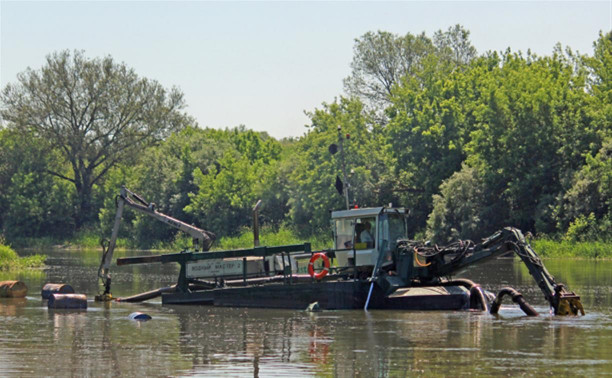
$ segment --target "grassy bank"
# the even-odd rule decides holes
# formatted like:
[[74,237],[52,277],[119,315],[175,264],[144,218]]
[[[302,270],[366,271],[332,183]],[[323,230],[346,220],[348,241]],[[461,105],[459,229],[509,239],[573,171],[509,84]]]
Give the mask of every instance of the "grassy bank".
[[612,242],[603,242],[599,241],[591,242],[582,242],[558,241],[547,239],[539,239],[530,241],[530,243],[533,248],[541,257],[550,258],[577,258],[612,259]]
[[[277,230],[264,227],[260,233],[260,245],[265,246],[275,246],[297,244],[302,244],[310,241],[312,250],[320,250],[332,247],[332,242],[331,235],[327,235],[314,237],[304,238],[297,236],[293,231],[286,227],[282,227]],[[232,237],[224,237],[219,240],[213,245],[213,249],[218,250],[226,250],[246,248],[253,248],[253,234],[251,229],[244,228],[238,236]]]
[[[583,258],[612,259],[612,242],[577,242],[541,238],[530,240],[530,244],[541,257],[548,258]],[[330,233],[323,233],[316,237],[299,237],[291,228],[283,227],[276,229],[269,227],[263,227],[260,234],[260,245],[271,246],[311,243],[312,250],[320,250],[332,247],[332,238]],[[100,234],[96,231],[82,231],[69,240],[57,240],[49,238],[24,239],[11,243],[22,248],[29,248],[42,249],[57,246],[64,248],[85,249],[95,249],[100,248]],[[228,250],[248,248],[253,248],[253,234],[249,228],[244,228],[238,235],[230,237],[223,237],[215,241],[211,250]],[[170,242],[157,242],[147,249],[161,251],[178,251],[192,249],[192,239],[187,235],[179,232],[176,239]],[[117,249],[143,249],[132,240],[121,238],[117,240]]]
[[[58,247],[68,249],[100,249],[100,232],[92,230],[79,232],[69,240],[49,238],[24,238],[11,241],[11,244],[20,248],[35,249],[41,249]],[[260,246],[274,246],[296,244],[302,244],[310,241],[312,250],[320,250],[329,248],[333,245],[330,233],[319,237],[300,237],[289,228],[283,227],[277,229],[270,227],[262,227],[260,234]],[[137,245],[135,241],[124,238],[118,238],[116,242],[116,249],[142,249],[162,251],[178,251],[192,249],[192,239],[188,234],[178,233],[175,239],[169,242],[157,241],[147,248]],[[253,248],[253,234],[251,229],[243,228],[238,235],[217,239],[212,246],[212,250],[225,250]]]
[[25,257],[19,257],[15,251],[8,246],[0,244],[0,271],[14,271],[32,268],[43,267],[47,256],[41,255],[37,255]]

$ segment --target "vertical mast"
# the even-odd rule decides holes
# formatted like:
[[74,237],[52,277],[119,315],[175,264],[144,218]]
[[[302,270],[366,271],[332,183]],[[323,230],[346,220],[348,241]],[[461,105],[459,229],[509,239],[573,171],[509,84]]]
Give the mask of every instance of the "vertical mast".
[[343,144],[343,137],[341,131],[341,125],[338,125],[338,133],[341,164],[343,175],[344,182],[343,189],[347,211],[349,208],[349,185],[347,173],[346,171],[345,156]]

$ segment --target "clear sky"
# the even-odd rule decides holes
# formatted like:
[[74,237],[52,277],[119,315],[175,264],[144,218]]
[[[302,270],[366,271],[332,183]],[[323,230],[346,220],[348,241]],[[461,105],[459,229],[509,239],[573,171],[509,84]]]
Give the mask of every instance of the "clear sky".
[[425,32],[429,35],[458,23],[471,31],[471,39],[479,53],[491,50],[531,50],[540,55],[549,55],[557,42],[583,53],[592,54],[592,44],[598,37],[598,32],[612,30],[612,0],[571,2],[567,1],[547,1],[427,2],[407,1],[385,2],[297,2],[115,1],[0,1],[0,86],[16,81],[16,75],[29,67],[38,70],[44,63],[45,56],[56,50],[80,49],[89,57],[111,55],[117,61],[124,62],[142,76],[157,80],[166,87],[177,86],[184,92],[188,106],[186,111],[197,119],[200,126],[221,127],[245,126],[258,131],[266,131],[276,138],[302,135],[309,120],[305,114],[343,94],[342,79],[349,75],[354,40],[368,31],[384,30],[399,34]]

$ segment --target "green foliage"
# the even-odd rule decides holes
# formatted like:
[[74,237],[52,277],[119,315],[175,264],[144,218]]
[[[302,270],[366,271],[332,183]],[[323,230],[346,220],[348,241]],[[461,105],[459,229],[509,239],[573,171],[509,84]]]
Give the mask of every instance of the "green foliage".
[[[410,231],[444,242],[456,238],[478,239],[508,224],[539,235],[564,236],[566,241],[611,240],[612,156],[612,33],[600,33],[591,56],[582,56],[557,46],[551,56],[507,52],[477,55],[466,30],[459,25],[428,35],[397,35],[382,31],[366,33],[355,41],[351,76],[344,81],[349,98],[341,97],[308,113],[311,123],[302,137],[278,141],[268,135],[241,127],[223,130],[186,127],[189,117],[181,113],[183,98],[177,90],[166,91],[157,83],[139,78],[132,70],[108,58],[88,60],[80,53],[55,53],[40,71],[28,70],[3,90],[1,110],[7,128],[0,130],[0,230],[13,243],[26,237],[46,243],[59,243],[71,236],[76,243],[97,246],[96,233],[108,237],[115,218],[115,198],[122,184],[157,206],[158,211],[215,233],[223,241],[216,247],[249,246],[252,207],[261,198],[260,221],[272,243],[284,244],[298,240],[328,240],[330,210],[345,208],[344,198],[335,189],[336,176],[344,181],[342,153],[330,154],[330,144],[343,145],[351,205],[378,206],[389,203],[410,208]],[[191,245],[189,238],[149,217],[126,210],[119,235],[125,247],[186,249]],[[37,92],[50,104],[62,96],[74,100],[46,109],[36,97]],[[99,223],[82,226],[89,206],[98,214]],[[59,139],[53,136],[50,121],[57,122]],[[120,138],[115,127],[128,132]],[[69,111],[80,116],[61,118]]]
[[485,202],[486,195],[483,181],[476,169],[464,166],[462,170],[455,173],[440,185],[440,194],[433,195],[433,210],[427,221],[427,238],[434,242],[443,244],[459,239],[468,239],[477,240],[481,236],[493,232],[486,216],[485,209],[489,204]]
[[598,240],[605,241],[612,241],[612,218],[608,215],[599,220],[596,218],[594,213],[590,213],[588,216],[580,215],[571,222],[564,236],[564,240],[571,241],[594,241]]
[[342,170],[342,153],[330,154],[329,149],[330,144],[343,145],[349,185],[350,204],[357,204],[361,207],[368,206],[377,206],[382,203],[395,202],[390,190],[393,178],[391,168],[393,164],[380,128],[372,122],[371,115],[364,112],[363,105],[359,100],[342,98],[332,104],[323,104],[323,108],[310,113],[312,125],[310,130],[297,144],[291,160],[287,162],[290,166],[287,179],[289,183],[289,202],[291,219],[301,235],[310,235],[329,231],[330,211],[346,207],[345,200],[335,189],[336,175],[344,182]]
[[418,77],[418,73],[422,71],[427,60],[431,58],[442,61],[447,68],[453,69],[469,63],[476,55],[476,51],[469,39],[469,32],[460,25],[456,25],[445,31],[439,30],[434,35],[433,40],[423,33],[416,35],[409,33],[403,36],[393,34],[385,31],[369,32],[355,40],[353,59],[351,63],[352,74],[344,80],[345,89],[349,95],[360,98],[364,103],[379,110],[388,105],[395,86],[399,84],[404,78]]
[[0,271],[11,271],[32,268],[43,267],[47,256],[41,255],[36,255],[25,257],[19,257],[15,251],[8,246],[0,244]]
[[571,187],[564,195],[564,202],[560,216],[561,228],[566,229],[566,223],[570,223],[565,236],[569,240],[612,240],[612,138],[608,138],[596,156],[586,155],[586,164],[574,176]]
[[[322,250],[328,248],[332,245],[331,234],[326,234],[329,236],[317,236],[306,240],[298,235],[288,227],[281,226],[280,228],[276,229],[272,227],[263,227],[260,231],[260,245],[265,246],[275,246],[297,244],[302,244],[310,241],[312,250]],[[252,230],[247,228],[243,228],[238,235],[230,237],[222,237],[213,249],[217,250],[228,250],[248,248],[253,248],[253,237]]]
[[263,134],[241,128],[229,130],[211,132],[213,137],[209,143],[224,147],[214,159],[195,167],[191,173],[193,177],[193,190],[188,192],[188,203],[183,209],[187,214],[202,221],[204,228],[212,230],[219,236],[234,234],[242,227],[251,223],[251,209],[260,198],[263,202],[262,214],[272,223],[279,222],[285,214],[277,211],[285,206],[279,198],[269,194],[276,183],[276,169],[281,149],[277,141]]
[[10,241],[18,237],[69,236],[74,228],[72,213],[74,193],[71,186],[62,180],[47,173],[48,169],[54,165],[54,155],[47,150],[45,145],[35,140],[9,130],[0,130],[0,230]]
[[558,241],[543,238],[530,241],[530,244],[539,256],[547,258],[575,257],[576,258],[603,258],[607,259],[612,258],[612,243],[593,241],[587,242],[567,241],[569,240]]
[[[438,185],[450,175],[462,161],[476,169],[484,184],[480,208],[473,206],[474,221],[485,220],[489,226],[480,228],[482,237],[492,229],[510,225],[532,232],[554,232],[559,214],[556,208],[559,196],[565,189],[568,176],[578,169],[583,158],[601,145],[602,131],[583,110],[590,104],[586,88],[586,76],[580,60],[569,51],[565,54],[558,50],[552,57],[524,56],[507,52],[499,58],[496,53],[477,59],[463,71],[440,76],[422,91],[409,82],[396,91],[390,128],[394,144],[410,146],[403,150],[397,149],[400,174],[413,184],[415,192],[408,199],[409,206],[416,208],[417,224],[430,205],[426,198],[437,193]],[[438,199],[436,213],[429,217],[433,221],[452,209],[443,209],[442,203]],[[437,229],[433,222],[429,225],[437,236],[443,229]],[[422,101],[431,92],[427,102]],[[419,196],[419,185],[423,194]],[[462,227],[455,224],[455,230]]]
[[464,145],[472,126],[469,107],[473,99],[460,73],[450,73],[451,67],[437,57],[432,56],[424,62],[423,69],[414,75],[405,78],[392,97],[392,106],[387,110],[390,120],[385,132],[388,142],[392,148],[391,152],[397,161],[395,166],[396,188],[400,193],[401,203],[411,209],[411,228],[422,228],[432,208],[432,195],[438,193],[438,189],[443,180],[459,170],[464,159]]
[[559,54],[549,58],[529,57],[525,59],[519,55],[507,53],[503,58],[503,65],[490,71],[490,76],[482,81],[487,84],[480,99],[483,111],[476,114],[476,129],[471,134],[471,139],[467,147],[469,152],[468,163],[482,171],[489,192],[498,199],[495,224],[502,225],[506,223],[525,230],[538,231],[551,231],[535,229],[535,213],[548,210],[542,204],[550,203],[550,198],[563,190],[562,179],[567,173],[579,167],[580,155],[590,152],[598,132],[589,127],[588,119],[583,114],[586,98],[584,87],[584,78],[574,71],[572,64]]
[[39,70],[29,69],[18,75],[18,84],[9,84],[2,90],[0,114],[10,128],[49,146],[63,160],[62,164],[48,167],[48,172],[73,184],[77,195],[78,210],[75,221],[79,226],[90,220],[94,213],[92,199],[94,187],[110,169],[122,161],[133,159],[144,148],[168,136],[172,131],[180,130],[189,120],[181,111],[184,106],[183,95],[176,89],[167,91],[157,82],[141,78],[124,64],[118,64],[109,56],[102,59],[87,59],[81,51],[63,51],[47,55],[46,64]]

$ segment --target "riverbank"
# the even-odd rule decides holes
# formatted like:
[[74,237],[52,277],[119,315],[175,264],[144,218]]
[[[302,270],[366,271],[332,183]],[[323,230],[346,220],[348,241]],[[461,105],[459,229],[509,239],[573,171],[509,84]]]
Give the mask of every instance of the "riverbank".
[[6,245],[0,244],[0,271],[16,271],[33,268],[37,268],[41,267],[45,265],[46,256],[42,255],[36,255],[24,257],[19,257],[17,253],[13,249]]
[[612,242],[603,242],[599,241],[589,242],[557,241],[549,239],[536,239],[529,242],[538,255],[544,258],[577,258],[600,259],[612,259]]
[[[594,241],[590,242],[577,242],[544,238],[528,240],[538,255],[544,258],[574,258],[597,259],[612,259],[612,242]],[[333,241],[330,234],[314,237],[302,238],[289,228],[283,227],[277,229],[263,227],[260,234],[260,245],[275,246],[281,245],[300,244],[307,242],[311,243],[312,250],[322,250],[331,248]],[[100,248],[100,236],[97,232],[89,231],[80,233],[70,240],[56,240],[48,238],[37,238],[21,239],[15,243],[19,248],[38,249],[52,247],[66,249],[95,249]],[[212,250],[228,250],[248,248],[253,248],[253,235],[251,229],[245,228],[237,236],[227,237],[222,237],[213,244]],[[191,240],[187,235],[182,235],[171,242],[158,242],[146,249],[158,251],[173,251],[189,249],[191,245]],[[117,249],[144,249],[127,239],[121,238],[117,240]]]

